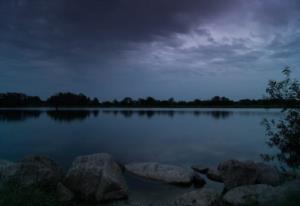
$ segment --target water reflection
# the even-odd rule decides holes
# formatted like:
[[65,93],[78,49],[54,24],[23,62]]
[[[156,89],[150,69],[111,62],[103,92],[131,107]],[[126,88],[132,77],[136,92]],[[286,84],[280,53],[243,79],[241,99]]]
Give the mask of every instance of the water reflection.
[[196,111],[190,110],[102,110],[103,114],[112,114],[116,116],[119,115],[126,117],[124,118],[129,118],[133,116],[133,115],[137,115],[140,117],[146,117],[150,119],[151,118],[155,116],[165,116],[174,117],[174,115],[183,115],[188,114],[196,116],[209,116],[215,119],[225,119],[229,117],[235,113],[232,111],[224,111],[220,110],[212,111],[208,111],[194,110]]
[[175,116],[184,115],[191,115],[197,117],[201,117],[205,116],[210,117],[216,120],[224,120],[234,115],[249,116],[256,116],[260,115],[263,116],[273,114],[271,115],[276,115],[280,114],[276,111],[259,110],[247,111],[224,110],[220,109],[211,110],[205,109],[194,109],[196,110],[188,109],[156,109],[158,110],[150,109],[100,109],[96,110],[82,109],[76,109],[54,110],[53,109],[45,110],[28,110],[14,109],[8,110],[2,109],[4,110],[0,110],[0,121],[24,121],[30,118],[39,118],[42,113],[44,113],[51,119],[55,121],[65,122],[82,121],[90,117],[98,117],[100,114],[117,116],[121,116],[125,118],[131,118],[135,116],[150,119],[156,116],[166,116],[172,118]]
[[40,117],[40,115],[42,112],[38,110],[0,110],[0,121],[9,121],[7,122],[16,121],[25,121],[27,119],[31,118],[35,118],[35,119]]
[[45,112],[47,113],[47,115],[52,119],[56,121],[67,122],[78,121],[82,121],[91,116],[92,115],[95,117],[97,117],[99,113],[98,109],[93,111],[89,110],[49,110]]

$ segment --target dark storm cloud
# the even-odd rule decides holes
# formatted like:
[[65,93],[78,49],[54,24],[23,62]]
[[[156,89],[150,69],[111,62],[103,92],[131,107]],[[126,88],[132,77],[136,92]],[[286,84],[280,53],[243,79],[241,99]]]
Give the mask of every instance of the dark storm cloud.
[[[8,79],[21,82],[32,81],[32,85],[28,85],[25,91],[35,91],[35,85],[44,82],[49,83],[40,89],[49,92],[63,88],[76,88],[98,95],[91,87],[101,87],[104,95],[115,93],[116,96],[122,96],[134,86],[145,83],[156,86],[146,86],[144,93],[148,92],[159,95],[160,88],[166,86],[166,80],[176,81],[182,78],[188,83],[190,78],[200,80],[209,75],[240,73],[268,71],[289,63],[293,66],[299,65],[300,47],[300,1],[294,0],[256,0],[250,1],[236,0],[89,0],[0,0],[0,64],[2,88],[19,88]],[[116,81],[120,86],[115,86],[110,90],[110,81]],[[168,82],[172,89],[176,90],[176,84]],[[55,87],[50,83],[55,79]]]

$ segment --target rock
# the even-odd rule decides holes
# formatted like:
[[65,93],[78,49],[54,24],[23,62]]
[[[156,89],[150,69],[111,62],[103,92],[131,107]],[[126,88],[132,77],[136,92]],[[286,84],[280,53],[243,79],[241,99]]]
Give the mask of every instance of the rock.
[[55,188],[58,182],[61,181],[63,175],[62,171],[54,161],[44,156],[29,156],[25,158],[20,162],[16,163],[10,163],[5,165],[7,166],[2,167],[1,172],[0,178],[2,183],[7,183],[12,182],[21,187],[26,187],[30,186],[35,185],[41,186],[47,188]]
[[194,175],[193,182],[195,187],[198,188],[202,188],[206,183],[205,179],[200,176],[202,175],[197,174],[196,172]]
[[259,184],[266,184],[274,186],[277,186],[281,184],[282,183],[282,179],[280,174],[278,170],[276,168],[266,164],[262,163],[257,163],[256,166],[257,166],[257,170],[258,176],[256,182]]
[[125,165],[126,170],[133,174],[134,174],[141,177],[153,180],[171,184],[182,185],[190,185],[192,182],[193,178],[193,174],[191,170],[176,166],[172,165],[168,165],[156,163],[148,162],[146,163],[136,163]]
[[217,170],[210,168],[207,173],[206,175],[208,179],[212,180],[213,181],[219,182],[223,182],[223,179],[221,175],[218,170]]
[[201,165],[194,165],[190,167],[195,171],[203,174],[207,174],[207,173],[209,169],[209,167]]
[[70,201],[74,199],[74,194],[60,182],[59,182],[57,186],[57,192],[58,200],[61,202],[66,202]]
[[219,205],[219,203],[220,195],[216,192],[212,190],[208,189],[203,189],[199,190],[193,191],[185,194],[175,200],[175,204],[173,205],[184,206],[214,206]]
[[273,203],[277,202],[280,197],[281,191],[279,187],[273,187],[268,185],[260,184],[256,184],[258,185],[254,185],[242,186],[234,188],[226,193],[223,197],[223,201],[228,204],[234,206],[238,206],[257,205],[261,206],[265,205],[266,206],[273,205]]
[[2,170],[3,169],[10,165],[14,164],[14,162],[12,162],[5,160],[0,160],[0,173]]
[[218,170],[221,175],[225,185],[225,189],[228,190],[232,189],[232,188],[244,185],[263,184],[267,184],[275,186],[280,184],[280,175],[278,171],[274,168],[270,166],[263,163],[255,163],[251,161],[242,162],[235,160],[229,160],[223,162],[218,165]]
[[248,185],[255,184],[258,176],[257,172],[257,168],[254,162],[242,162],[235,160],[229,160],[223,162],[219,164],[218,169],[224,181],[225,187],[225,189],[229,190],[235,187],[236,187],[244,185]]
[[127,185],[123,176],[120,168],[110,155],[102,153],[100,154],[95,154],[77,157],[73,162],[71,167],[66,175],[65,184],[73,193],[83,200],[90,200],[99,202],[103,201],[127,198]]

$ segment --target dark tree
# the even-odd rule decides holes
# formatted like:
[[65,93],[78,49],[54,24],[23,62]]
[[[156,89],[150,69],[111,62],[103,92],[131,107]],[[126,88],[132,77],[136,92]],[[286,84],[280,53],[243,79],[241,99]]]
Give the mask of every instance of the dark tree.
[[66,93],[59,93],[52,96],[48,98],[46,102],[48,106],[59,107],[81,107],[92,106],[96,106],[98,105],[94,105],[97,101],[97,99],[92,101],[90,98],[82,94],[75,94],[68,92]]
[[300,98],[300,85],[298,80],[292,79],[290,75],[291,72],[288,66],[283,71],[285,79],[281,81],[270,80],[266,90],[268,97],[272,100],[285,100],[286,105],[282,111],[283,115],[282,119],[278,121],[272,120],[264,120],[263,123],[266,128],[266,133],[270,138],[268,142],[268,146],[279,149],[279,153],[275,155],[263,155],[264,160],[273,160],[275,159],[286,164],[288,166],[295,169],[299,168],[300,164],[300,111],[299,107],[294,107],[295,105],[289,103],[292,101],[299,102]]

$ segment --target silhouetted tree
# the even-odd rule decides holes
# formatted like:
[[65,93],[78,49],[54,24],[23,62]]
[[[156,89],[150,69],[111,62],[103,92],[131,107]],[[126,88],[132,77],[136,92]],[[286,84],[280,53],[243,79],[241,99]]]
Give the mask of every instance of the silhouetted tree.
[[48,98],[46,102],[48,106],[61,107],[72,107],[91,106],[96,106],[99,104],[95,105],[95,103],[99,101],[97,99],[91,100],[86,96],[82,94],[76,94],[68,92],[66,93],[59,93],[52,96]]
[[43,102],[42,101],[39,97],[35,96],[28,96],[22,93],[4,93],[0,94],[0,107],[26,107],[33,106],[31,107],[38,106],[42,106]]
[[296,102],[300,100],[300,86],[299,81],[290,77],[291,72],[289,67],[286,67],[283,72],[285,79],[281,81],[270,80],[266,91],[269,98],[273,100],[285,100],[286,104],[282,112],[284,116],[281,120],[277,121],[273,120],[264,120],[263,123],[266,128],[266,133],[270,138],[267,144],[271,147],[279,148],[280,153],[273,155],[263,155],[264,160],[272,160],[276,159],[284,163],[288,166],[294,168],[299,168],[300,164],[300,109],[295,107],[289,103],[292,101],[296,101]]

